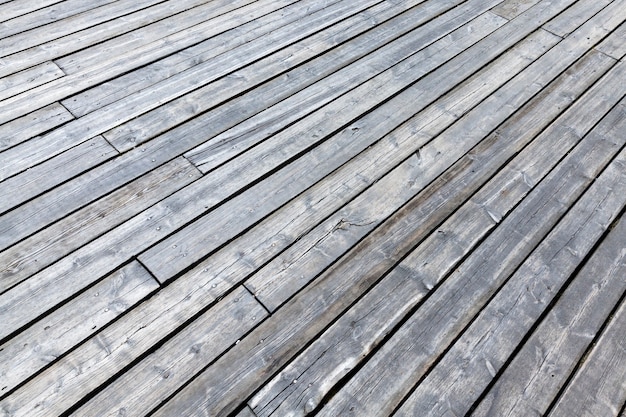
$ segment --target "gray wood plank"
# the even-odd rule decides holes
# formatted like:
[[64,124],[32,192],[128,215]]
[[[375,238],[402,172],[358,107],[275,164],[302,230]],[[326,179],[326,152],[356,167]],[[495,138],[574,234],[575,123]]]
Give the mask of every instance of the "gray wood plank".
[[[381,91],[381,94],[391,95],[393,91],[385,92],[384,90],[391,87],[390,80],[394,80],[395,92],[411,81],[403,78],[406,74],[414,80],[431,68],[463,48],[463,44],[451,45],[459,38],[467,38],[462,42],[469,42],[482,32],[476,32],[470,37],[464,36],[464,32],[459,30],[454,38],[447,38],[431,48],[438,50],[444,45],[449,45],[441,55],[434,56],[428,67],[424,65],[418,70],[408,73],[408,63],[404,73],[394,69],[353,91],[350,96],[344,96],[341,101],[333,102],[331,109],[321,109],[315,114],[315,118],[306,121],[307,136],[314,135],[313,142],[298,141],[289,134],[297,128],[283,132],[264,145],[256,148],[243,159],[236,161],[224,170],[203,180],[196,186],[195,191],[187,191],[192,196],[201,193],[210,196],[210,200],[187,205],[184,211],[202,210],[191,217],[196,217],[254,179],[250,177],[249,166],[261,164],[253,174],[257,178],[284,163],[287,155],[292,155],[323,139],[322,132],[314,130],[317,123],[324,123],[323,129],[330,133],[377,102],[378,97],[375,92],[370,92],[366,99],[360,99],[361,95],[371,89]],[[199,141],[185,130],[172,134],[163,141],[150,146],[152,152],[145,152],[145,148],[137,149],[134,154],[127,154],[125,158],[112,166],[104,167],[107,183],[117,179],[128,180],[129,171],[120,165],[129,160],[133,170],[150,168],[171,157],[181,147],[185,146],[185,140]],[[29,223],[22,222],[10,214],[0,219],[2,230],[10,230],[10,233],[0,235],[3,245],[7,245],[22,236],[46,225],[54,211],[44,212],[45,217],[38,219],[29,215]],[[92,198],[84,186],[83,194],[65,202],[64,205],[72,205],[82,200]],[[40,200],[21,210],[23,214],[39,211],[43,205]],[[337,117],[331,126],[325,122],[330,111],[341,113],[341,118]],[[412,63],[420,62],[420,58],[432,53],[427,49],[414,56]],[[286,149],[282,142],[286,139],[293,151],[277,151],[277,147]],[[86,177],[99,177],[100,171],[90,171]],[[64,187],[71,190],[79,185],[67,183]],[[359,100],[362,104],[357,107],[352,105],[352,100]],[[265,156],[259,161],[258,154],[272,154],[271,158]],[[62,193],[57,192],[52,198],[57,201]],[[350,108],[350,113],[342,111],[346,105]],[[484,24],[484,30],[489,30],[492,26]],[[55,211],[62,208],[55,202]]]
[[626,255],[624,237],[626,233],[626,219],[622,218],[572,282],[549,313],[495,383],[471,416],[504,416],[540,414],[545,415],[552,401],[573,371],[613,308],[619,301],[626,288],[626,283],[622,278],[626,272]]
[[[267,374],[271,374],[281,364],[273,362],[269,368],[265,368],[251,375],[248,366],[252,366],[250,362],[243,364],[240,363],[241,355],[239,357],[239,363],[236,365],[229,364],[229,360],[234,358],[235,352],[229,359],[230,351],[211,368],[185,389],[176,397],[172,401],[176,401],[176,405],[168,406],[159,412],[165,415],[172,412],[175,413],[184,409],[194,409],[200,404],[207,405],[207,401],[214,402],[221,404],[211,408],[215,410],[223,410],[222,405],[227,410],[234,405],[229,402],[231,398],[233,402],[237,394],[241,395],[242,391],[247,390],[241,385],[258,384],[258,378],[265,378]],[[284,340],[289,337],[293,341],[296,336],[291,331],[291,329],[284,329],[285,321],[280,324],[282,330],[276,327],[272,329],[261,329],[265,326],[262,324],[258,333],[253,332],[250,342],[243,341],[242,351],[248,351],[248,349],[253,349],[259,353],[260,357],[270,355],[274,358],[281,358],[281,352],[273,342],[280,344],[279,340]],[[318,308],[322,308],[329,314],[329,309],[334,309],[333,299],[328,298],[333,294],[333,289],[328,287],[329,281],[325,281],[326,286],[324,292],[324,296],[317,295],[304,300],[305,295],[297,295],[294,300],[299,300],[304,301],[298,308],[287,312],[284,307],[276,313],[277,315],[283,312],[286,317],[303,316],[310,317],[311,311],[315,309],[314,305],[317,303],[323,303],[323,308],[318,304]],[[227,389],[225,384],[218,394],[215,386],[208,387],[204,382],[213,380],[211,375],[215,376],[219,375],[218,379],[223,381],[225,373],[231,373],[230,369],[240,366],[247,368],[245,373],[239,373],[233,369],[230,379],[238,381],[238,385],[235,390],[230,385]],[[260,348],[252,346],[252,340],[260,336],[268,336],[275,331],[280,332],[274,340],[265,339],[265,342],[272,346],[266,345]],[[309,323],[305,330],[309,334],[315,334],[318,324],[323,328],[324,324],[317,323]],[[361,279],[360,283],[366,287],[368,284],[368,278],[362,274],[357,274]],[[348,277],[352,276],[352,273],[342,273],[341,276],[344,281]],[[368,257],[362,256],[360,262],[369,262]],[[384,245],[384,240],[378,241],[377,250],[380,250],[380,244]],[[346,302],[349,303],[354,299],[350,297]],[[376,267],[381,267],[377,259]],[[389,229],[383,232],[389,233]],[[252,379],[256,379],[253,384]],[[253,361],[258,357],[250,360]]]
[[[156,273],[160,282],[165,282],[195,261],[199,260],[219,243],[236,234],[279,207],[363,150],[380,136],[375,136],[369,140],[354,141],[353,135],[344,135],[337,141],[326,141],[302,158],[203,217],[140,255],[141,260],[151,272]],[[486,13],[432,45],[439,53],[433,56],[428,47],[399,63],[399,67],[392,67],[317,111],[298,124],[292,125],[233,161],[232,165],[243,175],[250,169],[252,161],[262,158],[264,164],[277,157],[283,159],[288,155],[300,152],[353,120],[384,98],[388,98],[405,87],[497,28],[503,23],[502,19],[490,13]],[[219,183],[224,190],[226,179],[210,182]],[[383,126],[387,123],[383,119],[378,125]],[[477,7],[489,7],[485,3]]]
[[9,148],[25,141],[35,136],[43,133],[73,119],[73,117],[60,103],[54,103],[41,109],[25,115],[5,124],[0,125],[0,153]]
[[[48,24],[80,13],[95,8],[111,3],[118,0],[105,0],[99,1],[87,0],[65,0],[51,6],[44,7],[10,19],[5,19],[5,16],[0,9],[0,18],[3,22],[0,25],[0,39],[12,35],[40,26]],[[45,6],[45,2],[41,2]]]
[[19,72],[14,74],[0,79],[0,100],[13,96],[56,79],[63,77],[65,74],[57,65],[49,61]]
[[541,1],[542,0],[505,0],[491,9],[492,12],[500,16],[510,20],[515,18]]
[[[381,24],[364,34],[316,58],[316,55],[353,37],[352,30],[364,31],[363,24],[370,27],[375,24],[369,16],[375,12],[377,17],[383,18],[384,14],[376,8],[337,23],[321,32],[302,40],[228,76],[104,133],[105,137],[120,150],[142,143],[174,125],[178,125],[228,99],[254,85],[266,80],[285,70],[289,66],[295,66],[291,71],[247,94],[249,104],[240,111],[231,110],[234,104],[228,103],[222,108],[233,113],[230,127],[287,98],[296,92],[329,76],[337,78],[348,73],[347,79],[360,80],[359,74],[381,72],[381,64],[376,64],[369,68],[365,63],[380,60],[380,55],[392,52],[378,51],[369,56],[371,52],[455,6],[458,0],[433,3],[428,2],[404,13],[391,21]],[[416,31],[416,44],[426,36],[437,40],[437,32],[429,32],[424,28]],[[296,66],[312,57],[315,59],[300,67]],[[334,81],[345,86],[345,80]],[[204,114],[202,119],[210,118],[210,114]],[[281,117],[272,122],[283,122]],[[332,74],[336,71],[344,71],[340,74]],[[331,81],[326,79],[322,84],[327,84]],[[338,88],[335,97],[343,89]],[[210,138],[213,143],[218,139]],[[214,129],[216,135],[221,132]],[[191,158],[191,153],[185,156]]]
[[[104,61],[114,60],[121,49],[128,51],[146,46],[171,34],[204,22],[207,18],[200,8],[189,10],[174,17],[162,20],[140,28],[128,33],[71,54],[61,58],[56,61],[67,74],[73,74],[84,71],[91,67],[95,67]],[[261,15],[255,20],[262,24],[266,22],[272,22],[265,34],[269,35],[272,30],[280,27],[285,24],[293,21],[289,16],[289,12],[285,7],[294,6],[295,0],[289,2],[277,2],[269,7],[270,12],[266,15]],[[340,0],[318,0],[311,3],[302,2],[300,10],[302,16],[311,13],[335,3]],[[279,18],[275,20],[272,15]],[[241,22],[246,24],[246,19]],[[234,36],[229,33],[229,37]],[[253,37],[250,41],[258,37]],[[257,7],[262,8],[259,4]]]
[[0,3],[0,19],[4,21],[26,14],[47,6],[59,3],[63,0],[31,0],[11,1],[5,0]]
[[[204,368],[228,349],[233,346],[247,333],[268,316],[267,312],[244,287],[239,287],[150,355],[134,366],[122,376],[109,385],[72,414],[76,416],[118,416],[122,413],[128,416],[144,416],[183,385],[200,369]],[[128,386],[134,387],[129,392]]]
[[[77,249],[112,228],[120,224],[191,182],[199,177],[198,171],[182,158],[178,158],[125,185],[119,189],[73,213],[36,234],[0,253],[0,292],[3,292]],[[41,210],[50,210],[46,206]]]
[[59,184],[83,172],[85,165],[94,166],[119,154],[104,138],[98,136],[63,153],[56,158],[47,161],[17,175],[0,182],[0,214],[13,208]]
[[0,376],[2,380],[0,392],[6,394],[87,338],[127,311],[149,294],[159,287],[157,282],[137,261],[133,262],[113,273],[57,310],[41,318],[28,328],[0,346]]
[[574,415],[584,417],[599,416],[616,416],[620,414],[620,410],[626,400],[626,365],[626,348],[624,338],[626,330],[626,303],[622,302],[619,308],[611,318],[605,330],[589,354],[584,360],[555,406],[548,415],[556,417]]
[[[206,210],[210,202],[208,195],[217,204],[222,200],[216,192],[216,187],[223,192],[229,192],[223,181],[213,182],[211,177],[205,177],[97,239],[33,277],[0,296],[0,304],[10,309],[20,308],[23,314],[15,315],[0,325],[0,335],[13,330],[30,317],[51,307],[103,274],[109,269],[158,241],[197,215],[198,211]],[[275,191],[270,196],[262,187],[255,187],[211,213],[220,220],[216,226],[223,232],[213,244],[219,244],[229,238],[233,232],[235,223],[238,231],[256,221],[250,214],[249,209],[257,210],[262,215],[265,210],[273,210],[288,198],[303,183],[323,177],[326,173],[310,170],[306,176],[280,175],[281,182],[291,187],[283,193]],[[470,33],[478,39],[498,25],[500,17],[493,22],[487,17],[474,21],[480,29],[470,26],[458,34],[464,35],[468,44],[476,40],[466,34]],[[335,161],[326,161],[331,171],[349,158],[350,153],[338,153],[337,143],[327,142],[325,147],[319,153],[325,158],[329,155],[335,155]],[[159,273],[160,279],[173,269],[187,262],[184,251],[180,256],[176,250],[177,264]],[[266,193],[261,199],[248,201],[242,207],[239,201],[250,195],[256,196],[257,191]],[[236,175],[231,178],[235,183],[248,182],[248,177]],[[234,214],[217,216],[239,204]],[[161,262],[155,257],[142,257],[142,262]],[[362,149],[368,145],[352,141],[354,147]],[[84,269],[92,272],[80,272],[81,278],[70,280],[70,276],[74,276]],[[320,155],[312,153],[310,159],[317,162]],[[248,171],[250,166],[236,164]],[[55,291],[47,291],[51,284],[55,287]],[[68,284],[61,287],[59,279]],[[354,101],[350,101],[350,106],[355,110]],[[317,127],[312,134],[320,133]],[[266,157],[261,163],[270,162]],[[274,155],[281,161],[282,155]],[[459,48],[464,47],[457,40]],[[300,165],[309,161],[301,160]],[[346,136],[348,144],[351,138]],[[386,87],[390,81],[385,80]],[[375,96],[380,97],[377,90]]]
[[605,7],[613,1],[611,0],[579,0],[569,8],[559,15],[544,25],[543,28],[559,36],[563,37],[567,36]]
[[44,26],[35,28],[0,39],[0,56],[5,57],[30,48],[102,23],[107,21],[111,21],[116,17],[125,15],[159,3],[161,0],[137,0],[133,1],[125,0],[118,0],[118,1],[101,6],[55,22],[50,23]]
[[[432,234],[390,274],[392,280],[409,281],[414,280],[419,289],[416,294],[404,293],[397,302],[407,302],[406,309],[393,308],[373,316],[372,327],[388,326],[388,330],[435,286],[455,265],[498,221],[491,209],[478,194],[462,207]],[[323,356],[307,351],[287,367],[288,372],[303,372],[297,378],[301,385],[286,386],[289,379],[280,374],[252,400],[251,404],[259,415],[281,414],[291,407],[302,411],[302,405],[311,402],[309,406],[317,406],[336,382],[351,369],[346,369],[341,344],[337,344],[337,332],[319,337],[314,345],[321,349],[329,349]],[[433,206],[438,215],[443,211],[451,212],[455,207],[446,208],[440,203],[447,200],[462,201],[465,197],[454,195],[460,193],[471,193],[517,150],[534,137],[533,129],[541,130],[541,126],[536,126],[537,115],[544,116],[544,107],[535,105],[533,111],[523,110],[524,118],[509,123],[508,132],[501,131],[497,137],[501,142],[486,140],[486,145],[474,151],[457,163],[457,171],[435,182],[446,184],[437,186]],[[518,165],[526,160],[533,162],[538,154],[535,149],[527,149],[504,168],[488,188],[494,189],[488,195],[502,195],[510,210],[529,190],[513,190],[500,194],[501,189],[514,182],[519,172]],[[352,345],[345,347],[350,351],[349,358],[365,357],[375,342],[366,339],[367,325],[366,320],[355,320],[361,325],[362,335],[352,338]],[[552,150],[557,152],[545,152],[546,157],[560,152],[568,152],[563,143],[557,143]],[[549,171],[549,166],[537,164],[544,172],[528,173],[538,180]],[[369,410],[381,411],[382,402],[376,403],[373,399]],[[382,386],[389,391],[396,385],[390,381],[383,381]],[[382,300],[386,290],[373,289]],[[549,109],[556,103],[552,100],[544,99]],[[364,303],[361,308],[370,311],[372,303]],[[589,62],[590,73],[597,68],[596,64]],[[584,122],[589,129],[594,125],[593,120]],[[563,85],[561,90],[570,91],[572,86]],[[579,120],[575,112],[568,119]],[[349,316],[363,314],[350,311]],[[343,317],[336,323],[347,323]],[[586,85],[580,85],[579,90],[584,91]],[[545,143],[540,143],[538,148],[545,148]],[[579,76],[578,72],[572,71],[572,76]],[[559,96],[559,90],[555,90],[553,95]],[[556,163],[556,157],[547,160]],[[427,201],[421,200],[422,205],[428,205]],[[292,271],[296,275],[304,271]],[[396,378],[391,371],[389,377]],[[316,358],[323,358],[318,364]],[[580,106],[586,111],[588,106]],[[516,139],[522,143],[515,144]]]
[[[134,69],[192,45],[263,15],[268,7],[267,0],[238,0],[229,2],[223,1],[211,2],[213,18],[207,18],[205,22],[174,33],[148,45],[118,54],[115,59],[104,62],[99,66],[64,78],[34,89],[27,94],[19,95],[0,103],[4,114],[0,114],[0,122],[13,119],[18,114],[34,110],[47,104],[51,101],[61,100],[92,86]],[[96,26],[63,38],[63,42],[53,42],[29,49],[0,59],[0,76],[4,76],[44,61],[56,58],[60,56],[100,42],[105,38],[119,35],[119,31],[128,32],[134,28],[143,26],[153,20],[159,20],[158,12],[169,16],[168,10],[159,10],[157,4],[153,14],[143,10],[127,16],[123,22],[118,19],[105,24]],[[184,6],[181,2],[168,3],[171,7]]]
[[596,49],[616,59],[622,59],[626,54],[626,23],[624,23],[616,29],[603,41],[596,47]]
[[[319,225],[246,281],[246,285],[267,308],[273,311],[361,238],[449,167],[474,144],[482,138],[479,134],[472,138],[464,135],[462,143],[457,143],[453,135],[444,134],[430,142],[435,137],[488,95],[508,81],[507,77],[524,68],[523,59],[534,60],[555,42],[555,37],[543,31],[539,31],[498,59],[494,65],[465,82],[435,105],[438,111],[430,108],[398,127],[383,140],[375,144],[341,169],[353,169],[360,177],[376,179],[381,174],[368,168],[356,170],[348,165],[367,167],[370,163],[373,168],[389,159],[388,169],[413,153],[419,151],[418,167],[410,168],[409,188],[403,193],[395,194],[399,184],[405,183],[400,179],[393,178],[395,170],[401,172],[415,162],[407,161],[398,167],[384,179],[380,180],[363,194]],[[526,86],[527,79],[521,78],[520,82],[509,95],[499,94],[501,100],[496,107],[511,109],[503,104],[516,95],[520,85]],[[472,125],[476,123],[475,118],[466,116],[463,124]],[[495,116],[490,122],[494,128],[499,122]],[[480,114],[483,108],[474,109],[472,114]],[[509,111],[499,118],[504,120]],[[449,82],[450,78],[446,77],[442,82]],[[378,155],[390,155],[383,159]],[[356,223],[360,227],[348,227]],[[429,80],[428,85],[437,85]],[[482,93],[483,88],[490,89]]]
[[237,417],[257,417],[251,409],[247,406],[246,405],[237,415]]
[[[377,47],[392,33],[403,33],[410,28],[418,27],[393,41],[377,52],[363,57],[281,102],[253,116],[234,127],[213,137],[202,145],[184,155],[205,173],[252,147],[261,141],[332,100],[383,70],[385,66],[403,59],[433,42],[437,41],[444,34],[452,31],[468,19],[464,16],[477,14],[485,10],[479,4],[477,9],[471,10],[470,3],[458,7],[423,25],[425,21],[441,12],[440,6],[432,10],[425,8],[416,8],[410,13],[403,14],[401,19],[395,19],[377,28],[362,39],[368,49]],[[358,51],[351,42],[332,52],[343,55],[345,50],[349,55]],[[382,31],[382,36],[377,34]],[[306,75],[308,79],[308,69]]]
[[[626,122],[626,109],[624,101],[610,113],[599,128],[595,129],[570,156],[565,172],[553,171],[574,183],[588,185],[592,179],[598,178],[508,280],[502,281],[506,283],[433,369],[417,387],[396,414],[400,416],[427,415],[442,415],[449,413],[465,414],[480,394],[493,379],[533,324],[550,305],[551,301],[626,204],[626,180],[625,171],[626,151],[622,151],[602,174],[606,156],[613,157],[605,149],[616,151],[625,144],[617,132]],[[554,188],[549,187],[542,198],[553,198]],[[557,205],[562,206],[561,210],[566,212],[569,204],[559,198]],[[520,263],[524,255],[517,253],[516,257]],[[541,209],[542,216],[547,216],[546,209]],[[529,240],[529,233],[524,233],[524,238]],[[575,194],[585,191],[578,189]],[[590,162],[598,157],[597,162]],[[445,327],[458,326],[454,324]]]
[[[219,58],[196,66],[184,72],[173,76],[156,85],[125,98],[78,119],[74,122],[43,137],[12,149],[4,154],[0,154],[0,178],[16,173],[53,156],[95,135],[110,129],[121,123],[148,111],[162,104],[197,88],[200,78],[204,84],[225,75],[235,69],[263,56],[274,48],[280,48],[280,44],[288,44],[293,40],[288,37],[283,39],[284,32],[278,30],[272,33],[277,35],[278,39],[268,36],[259,39],[260,44],[253,42],[243,45],[243,50],[238,49],[236,54],[227,54]],[[288,29],[296,32],[305,37],[307,32],[313,32],[334,20],[339,20],[349,14],[354,6],[342,3],[338,3],[309,16],[311,25],[303,29],[288,27]],[[281,2],[289,2],[293,0],[282,0],[269,3],[265,8],[270,9],[280,6]],[[257,7],[253,9],[254,14],[264,14],[263,8]],[[361,0],[366,4],[370,4],[376,0]],[[271,47],[263,42],[270,42]]]
[[[83,374],[77,375],[58,370],[66,366],[74,367],[76,363],[93,356],[100,346],[89,345],[78,349],[67,357],[66,361],[53,365],[57,372],[70,378],[63,383],[64,387],[73,387],[67,391],[48,386],[46,381],[35,379],[28,383],[21,392],[30,392],[25,397],[13,396],[11,401],[14,407],[23,409],[26,414],[33,411],[23,401],[37,402],[35,392],[47,392],[46,397],[50,395],[58,399],[52,401],[77,401],[87,392],[128,364],[128,360],[144,352],[179,325],[181,315],[191,314],[203,305],[209,304],[231,287],[234,279],[242,279],[250,268],[256,268],[249,258],[241,259],[241,247],[258,248],[262,256],[265,251],[274,252],[284,238],[280,236],[267,238],[266,228],[259,228],[256,233],[245,235],[246,243],[237,242],[224,251],[222,257],[215,257],[217,264],[209,270],[219,275],[213,277],[204,272],[206,265],[185,280],[178,280],[163,289],[153,303],[146,303],[135,309],[109,329],[117,334],[107,333],[107,340],[126,340],[128,334],[138,335],[132,346],[123,342],[118,344],[121,348],[102,359],[104,360],[82,364]],[[136,332],[136,326],[145,324],[149,330]],[[230,265],[241,272],[230,270],[224,265]],[[201,291],[191,290],[190,285],[197,286]],[[146,217],[142,217],[140,221],[145,222]],[[145,317],[151,317],[147,324]],[[263,242],[262,248],[258,243]]]
[[[239,45],[257,38],[260,33],[265,33],[267,24],[275,19],[274,13],[249,22],[213,37],[191,47],[164,58],[154,63],[138,69],[96,86],[63,101],[64,105],[76,116],[82,116],[103,106],[111,103],[171,76],[223,53]],[[294,9],[295,14],[306,12],[303,8],[291,5],[288,10]]]
[[[220,233],[215,233],[214,224],[224,223],[224,213],[221,217],[215,214],[200,220],[190,227],[186,228],[177,235],[165,240],[146,253],[142,255],[142,259],[153,273],[161,280],[167,279],[193,262],[200,259],[203,254],[195,249],[201,247],[210,248],[213,244],[208,243],[216,236],[229,233],[220,229]],[[595,37],[586,35],[587,31],[591,28],[591,24],[580,31],[576,36],[564,43],[562,49],[555,50],[550,56],[554,63],[553,65],[561,66],[569,62],[563,54],[564,49],[570,55],[569,59],[574,60],[587,49]],[[260,151],[255,158],[244,162],[247,154],[240,156],[235,162],[246,166],[246,170],[254,160],[259,158],[263,155]],[[288,129],[271,138],[272,141],[284,134],[292,134]],[[219,223],[215,223],[215,217],[222,219]],[[328,119],[328,114],[324,112],[324,117]],[[253,151],[258,151],[260,147],[256,147]],[[251,220],[239,220],[244,223]],[[389,82],[385,85],[389,89]],[[583,38],[583,43],[579,42]],[[227,210],[223,206],[222,210]],[[541,71],[545,71],[542,67]],[[610,17],[605,17],[610,20]]]

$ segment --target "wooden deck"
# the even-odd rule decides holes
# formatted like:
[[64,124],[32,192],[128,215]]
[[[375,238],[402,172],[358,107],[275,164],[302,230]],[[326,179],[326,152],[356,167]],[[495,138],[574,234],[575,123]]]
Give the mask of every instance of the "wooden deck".
[[241,417],[336,416],[626,416],[626,0],[0,0],[0,416],[236,416]]

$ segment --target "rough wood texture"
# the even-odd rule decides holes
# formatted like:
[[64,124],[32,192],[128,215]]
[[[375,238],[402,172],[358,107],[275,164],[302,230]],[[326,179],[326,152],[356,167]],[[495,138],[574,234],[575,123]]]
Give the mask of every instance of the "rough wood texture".
[[0,417],[99,416],[257,416],[518,415],[617,415],[626,409],[623,360],[624,228],[626,182],[625,0],[0,0]]
[[546,414],[551,403],[598,333],[605,321],[626,290],[626,283],[622,278],[626,272],[626,241],[626,219],[622,218],[614,228],[560,297],[557,303],[517,354],[472,414],[472,416],[500,416],[529,415],[533,413]]
[[0,376],[2,380],[0,391],[4,394],[14,389],[17,385],[33,375],[85,339],[131,308],[144,297],[158,288],[158,284],[144,268],[135,261],[113,273],[59,309],[38,321],[24,331],[0,346],[2,353],[0,360]]

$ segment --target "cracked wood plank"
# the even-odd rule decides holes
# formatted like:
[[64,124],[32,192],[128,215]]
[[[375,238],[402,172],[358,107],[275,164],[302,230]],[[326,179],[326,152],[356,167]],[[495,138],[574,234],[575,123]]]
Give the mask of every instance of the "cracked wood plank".
[[[388,97],[402,89],[428,71],[437,67],[466,47],[477,41],[501,25],[502,19],[486,13],[452,34],[456,36],[446,38],[445,51],[441,50],[445,45],[433,44],[440,52],[436,59],[423,61],[421,52],[402,62],[398,68],[393,67],[315,112],[301,123],[282,131],[233,162],[238,170],[250,171],[250,165],[247,161],[260,160],[267,166],[317,143],[321,144],[291,164],[246,191],[140,255],[140,259],[163,282],[170,279],[178,272],[204,256],[212,248],[255,222],[288,201],[303,189],[308,188],[380,138],[376,136],[356,142],[351,136],[356,132],[351,128],[344,128],[348,135],[334,135],[332,140],[323,140],[326,136],[365,112],[383,97]],[[209,182],[212,176],[204,176],[209,185],[220,184],[221,191],[225,189],[225,180]],[[384,126],[388,116],[378,122]],[[431,56],[430,52],[424,51],[424,55]]]
[[[535,140],[517,157],[497,174],[493,180],[432,234],[385,279],[420,282],[415,294],[402,290],[397,294],[375,287],[373,291],[377,296],[369,295],[337,322],[284,370],[271,381],[249,402],[259,416],[280,415],[288,412],[306,415],[318,406],[331,388],[358,362],[357,358],[364,358],[378,342],[374,336],[369,340],[368,331],[381,338],[391,330],[397,321],[451,271],[454,266],[499,220],[502,215],[514,207],[528,192],[532,187],[529,183],[526,188],[512,186],[520,176],[520,166],[527,167],[526,177],[532,177],[535,184],[550,170],[550,163],[556,163],[555,155],[569,150],[565,139],[547,146],[542,140]],[[595,124],[593,117],[583,121],[580,116],[606,112],[621,95],[613,100],[597,100],[594,107],[587,105],[590,100],[583,101],[543,132],[544,136],[560,135],[558,128],[572,125],[583,133]],[[489,148],[482,149],[483,155],[477,151],[467,158],[483,168],[483,162],[495,163],[498,159],[503,162],[518,149],[524,146],[524,141],[514,146],[506,142],[485,153]],[[518,120],[515,126],[499,129],[499,137],[519,138],[527,136],[526,142],[533,137],[532,129],[536,129],[537,119],[528,116],[526,121]],[[377,306],[380,310],[368,320],[354,319],[375,304],[371,299],[394,300],[393,303],[407,302],[406,308]],[[498,196],[498,216],[490,215],[490,196]],[[593,97],[601,97],[613,86],[612,82],[605,82],[603,88],[592,91]],[[476,167],[470,164],[463,164],[465,168],[456,175],[468,182],[466,175]],[[356,322],[360,331],[350,337],[343,337]],[[465,181],[456,186],[465,191],[469,186]],[[535,105],[536,113],[546,115],[541,107]],[[611,81],[622,78],[623,74],[616,72]],[[556,103],[552,100],[545,100],[547,105],[551,107]],[[590,61],[589,66],[595,70],[598,65]],[[570,86],[564,86],[563,90],[571,90]],[[419,284],[405,284],[408,288]],[[346,347],[337,340],[345,340]],[[454,183],[449,177],[445,183]],[[300,271],[292,271],[296,276]]]
[[[375,144],[351,163],[364,168],[370,160],[390,167],[417,150],[417,155],[404,163],[362,195],[326,220],[246,281],[246,285],[265,306],[273,311],[287,299],[305,285],[327,266],[450,166],[479,139],[471,140],[467,136],[463,138],[463,143],[456,143],[451,134],[430,141],[488,95],[508,81],[507,77],[512,76],[540,56],[556,41],[552,35],[540,30],[517,45],[509,52],[498,59],[495,64],[477,74],[445,97],[436,107],[446,112],[432,114],[432,110],[428,109],[401,125],[388,135],[388,139]],[[407,169],[415,175],[407,177],[410,186],[405,191],[397,186],[407,181],[393,178]],[[360,175],[370,178],[378,178],[368,171],[360,171]],[[345,222],[356,222],[360,227],[342,227]],[[429,80],[428,86],[437,86],[438,82]],[[445,77],[439,80],[448,84],[450,77]],[[380,155],[395,155],[382,159]],[[470,120],[466,124],[475,124],[475,120]],[[419,168],[410,166],[419,164]]]
[[[507,361],[509,357],[569,278],[624,207],[626,186],[626,151],[621,151],[613,161],[614,155],[626,142],[617,132],[626,124],[626,109],[623,101],[564,159],[564,163],[549,175],[546,185],[550,185],[549,196],[543,195],[542,216],[548,216],[546,197],[550,198],[557,212],[566,213],[548,234],[547,221],[542,226],[547,234],[525,260],[525,254],[517,252],[516,257],[521,266],[511,276],[501,273],[496,281],[503,285],[499,290],[494,284],[491,291],[498,292],[451,348],[420,383],[398,411],[398,416],[426,415],[441,416],[447,413],[465,414]],[[566,196],[560,193],[572,193],[576,196],[583,194],[580,200]],[[531,241],[530,233],[523,233],[524,239]],[[562,184],[549,184],[553,179]]]
[[626,304],[623,300],[615,314],[610,318],[607,326],[595,345],[577,370],[573,378],[551,411],[548,415],[554,417],[577,415],[582,417],[603,416],[617,416],[626,401],[626,348],[624,336],[626,329]]
[[582,269],[529,339],[481,401],[471,416],[499,416],[530,415],[534,413],[545,415],[551,403],[576,366],[626,289],[626,283],[622,278],[626,272],[626,220],[623,216]]
[[34,274],[40,271],[114,227],[118,225],[190,183],[200,176],[199,172],[190,164],[182,158],[177,158],[116,190],[102,198],[95,201],[0,253],[0,293],[5,291]]
[[159,287],[157,282],[138,262],[134,261],[107,277],[57,310],[41,318],[22,332],[0,345],[1,354],[0,359],[0,395],[6,394],[47,366],[131,308],[149,294]]

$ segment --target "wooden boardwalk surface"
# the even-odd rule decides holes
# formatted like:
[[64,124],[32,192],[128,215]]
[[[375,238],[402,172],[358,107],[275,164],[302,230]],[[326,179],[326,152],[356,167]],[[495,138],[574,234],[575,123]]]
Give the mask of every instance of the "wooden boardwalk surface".
[[626,416],[626,0],[0,0],[0,416],[236,416],[240,417],[335,416]]

